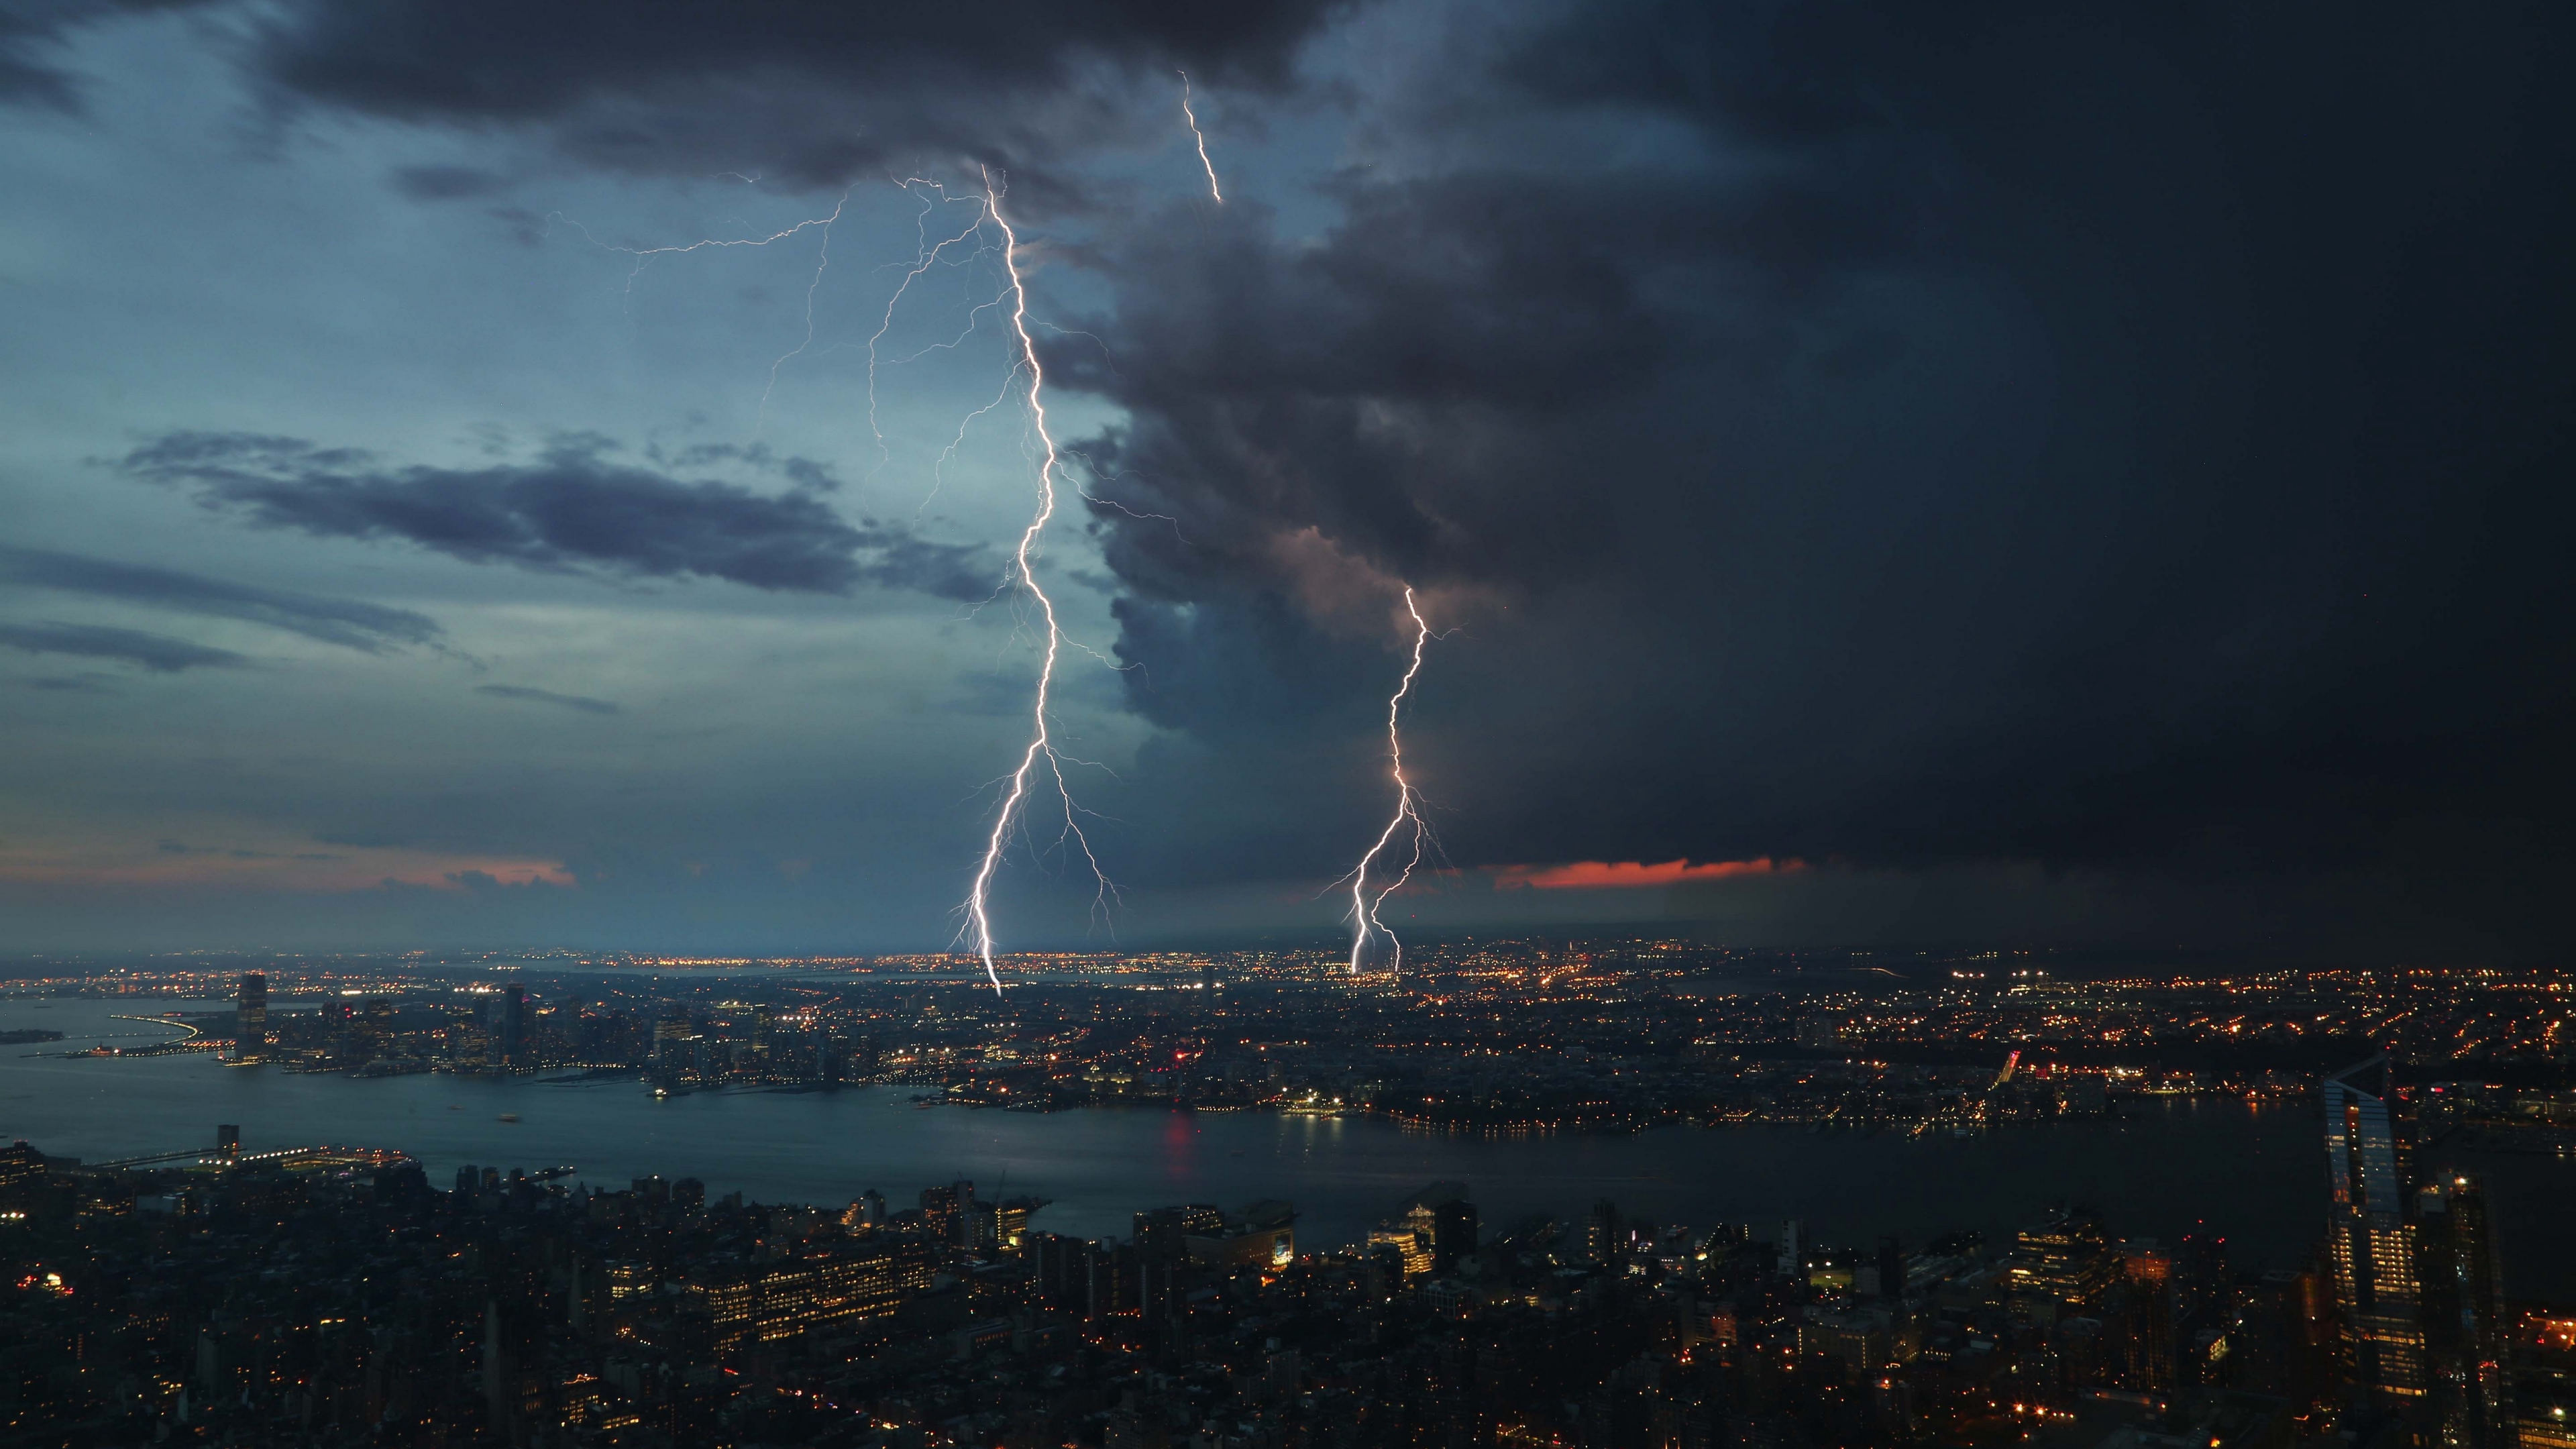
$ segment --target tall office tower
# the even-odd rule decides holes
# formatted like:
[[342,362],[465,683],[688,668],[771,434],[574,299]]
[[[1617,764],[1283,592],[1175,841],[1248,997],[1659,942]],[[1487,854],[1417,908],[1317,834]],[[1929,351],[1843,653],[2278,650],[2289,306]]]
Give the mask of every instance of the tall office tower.
[[263,972],[245,972],[239,979],[237,995],[237,1029],[234,1061],[246,1063],[262,1061],[267,1057],[269,1042],[267,1022],[267,988]]
[[689,1024],[684,1016],[667,1016],[655,1023],[651,1050],[653,1066],[675,1070],[687,1059],[687,1044],[692,1035]]
[[2125,1371],[2128,1388],[2155,1393],[2175,1388],[2175,1325],[2172,1259],[2156,1247],[2153,1239],[2123,1241],[2121,1249],[2122,1272],[2128,1289]]
[[1883,1235],[1879,1242],[1875,1262],[1878,1271],[1881,1297],[1890,1301],[1901,1300],[1905,1294],[1907,1275],[1907,1259],[1900,1238],[1894,1235]]
[[1608,1263],[1618,1252],[1623,1226],[1614,1202],[1605,1199],[1596,1201],[1586,1218],[1584,1228],[1584,1247],[1587,1260],[1598,1263]]
[[539,1054],[541,1059],[587,1061],[589,1043],[585,1038],[582,1001],[577,997],[568,997],[556,1002],[545,1015],[544,1048]]
[[1803,1225],[1800,1220],[1792,1219],[1783,1222],[1778,1243],[1777,1271],[1784,1277],[1801,1278],[1805,1276]]
[[957,1220],[955,1243],[970,1252],[982,1253],[996,1250],[1001,1245],[997,1205],[976,1198],[964,1204]]
[[973,1198],[973,1187],[970,1181],[948,1186],[934,1186],[921,1189],[918,1202],[932,1236],[939,1242],[954,1241],[958,1219]]
[[2340,1305],[2344,1369],[2353,1383],[2404,1400],[2425,1395],[2427,1379],[2413,1228],[2407,1221],[2393,1099],[2393,1067],[2384,1055],[2329,1077],[2323,1085],[2326,1142],[2331,1194],[2329,1237]]
[[499,1005],[501,1015],[497,1035],[501,1063],[505,1068],[516,1069],[527,1066],[527,1017],[525,988],[517,983],[506,987]]
[[2419,1191],[2417,1219],[2426,1341],[2443,1449],[2511,1449],[2516,1439],[2509,1367],[2510,1325],[2506,1318],[2486,1199],[2479,1181],[2463,1172],[2442,1172]]
[[1433,1210],[1433,1248],[1435,1271],[1444,1273],[1452,1270],[1463,1260],[1473,1257],[1478,1247],[1479,1226],[1477,1208],[1462,1195],[1436,1205]]
[[1115,1311],[1118,1305],[1117,1254],[1103,1243],[1033,1231],[1025,1236],[1032,1270],[1043,1303],[1080,1320],[1094,1319]]
[[356,1055],[368,1061],[380,1055],[388,1048],[394,1033],[394,1006],[389,998],[376,997],[364,1000],[354,1024],[353,1036],[363,1045]]

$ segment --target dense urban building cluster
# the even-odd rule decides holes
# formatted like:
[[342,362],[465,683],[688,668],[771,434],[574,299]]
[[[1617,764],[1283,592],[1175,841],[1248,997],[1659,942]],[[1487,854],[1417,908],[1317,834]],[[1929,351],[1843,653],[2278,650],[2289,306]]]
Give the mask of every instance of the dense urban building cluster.
[[2124,1095],[2205,1092],[2308,1100],[2326,1070],[2374,1051],[2496,1090],[2549,1095],[2576,1062],[2569,984],[2552,976],[2430,971],[2275,971],[2148,978],[2047,966],[1997,952],[1876,966],[1857,958],[1759,958],[1644,941],[1566,948],[1524,942],[1423,947],[1404,977],[1352,977],[1309,953],[1024,959],[1008,993],[980,990],[946,958],[787,963],[758,974],[639,970],[631,963],[294,963],[263,971],[117,970],[26,984],[133,998],[221,992],[236,1009],[164,1016],[190,1037],[143,1050],[219,1052],[231,1062],[364,1076],[433,1071],[630,1073],[663,1092],[876,1082],[919,1085],[953,1102],[1030,1109],[1141,1102],[1387,1116],[1440,1129],[1482,1131],[1769,1122],[1922,1132],[2026,1119],[2103,1115]]
[[[2009,1238],[1821,1243],[1799,1223],[1651,1223],[1604,1199],[1579,1212],[1482,1224],[1467,1184],[1429,1183],[1353,1244],[1300,1243],[1291,1202],[1137,1204],[1129,1236],[1091,1240],[1046,1231],[1045,1202],[947,1181],[820,1206],[748,1203],[684,1178],[603,1190],[559,1169],[471,1167],[435,1183],[398,1146],[245,1153],[229,1127],[212,1148],[86,1166],[21,1143],[0,1154],[0,1444],[869,1445],[893,1449],[1802,1449],[1889,1444],[2144,1449],[2576,1449],[2576,1310],[2518,1295],[2496,1260],[2487,1184],[2466,1148],[2576,1152],[2564,989],[2549,979],[2345,971],[2129,980],[1982,955],[1897,968],[1788,962],[1715,976],[1704,954],[1633,942],[1585,951],[1479,945],[1428,951],[1404,981],[1341,978],[1301,958],[1056,958],[997,998],[903,962],[706,977],[668,970],[287,963],[256,971],[120,971],[43,984],[123,998],[117,1011],[185,1034],[150,1050],[211,1052],[246,1071],[605,1074],[660,1093],[910,1083],[924,1102],[1020,1111],[1106,1103],[1388,1115],[1440,1130],[1499,1132],[1772,1121],[1923,1131],[2120,1112],[2133,1093],[2268,1093],[2321,1111],[2321,1234],[2305,1266],[2253,1271],[2215,1239],[2143,1240],[2111,1204],[2071,1203]],[[229,1010],[166,1006],[220,982]]]
[[319,1149],[243,1155],[234,1129],[191,1161],[83,1167],[21,1143],[0,1153],[1,1443],[13,1445],[869,1445],[897,1449],[1360,1449],[1364,1446],[1635,1449],[1961,1444],[2279,1449],[2294,1445],[2565,1449],[2576,1445],[2576,1315],[2512,1300],[2495,1265],[2482,1185],[2441,1160],[2450,1122],[2419,1117],[2382,1058],[2328,1079],[2323,1153],[2332,1199],[2321,1247],[2306,1270],[2238,1271],[2219,1240],[2142,1241],[2078,1204],[1993,1244],[1964,1233],[1926,1243],[1822,1244],[1798,1224],[1642,1222],[1605,1199],[1579,1215],[1482,1225],[1465,1183],[1432,1183],[1399,1204],[1363,1245],[1300,1250],[1288,1201],[1144,1208],[1126,1239],[1084,1240],[1043,1231],[1041,1200],[984,1197],[967,1181],[825,1207],[748,1203],[683,1178],[603,1191],[544,1172],[467,1167],[437,1185],[400,1152]]

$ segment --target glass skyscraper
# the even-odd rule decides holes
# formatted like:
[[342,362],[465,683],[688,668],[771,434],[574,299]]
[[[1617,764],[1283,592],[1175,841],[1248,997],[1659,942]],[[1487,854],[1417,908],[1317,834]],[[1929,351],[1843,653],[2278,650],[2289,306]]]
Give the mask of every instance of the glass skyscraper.
[[2414,1232],[2408,1218],[2394,1100],[2392,1065],[2384,1055],[2328,1077],[2323,1088],[2332,1205],[2329,1234],[2342,1321],[2343,1352],[2353,1382],[2401,1399],[2421,1398],[2428,1388]]

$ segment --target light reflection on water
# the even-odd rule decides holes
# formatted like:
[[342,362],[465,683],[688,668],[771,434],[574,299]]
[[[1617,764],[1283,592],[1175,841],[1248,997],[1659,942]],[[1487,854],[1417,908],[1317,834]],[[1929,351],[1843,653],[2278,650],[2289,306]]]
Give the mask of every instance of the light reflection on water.
[[576,1163],[581,1181],[620,1186],[636,1175],[691,1176],[757,1200],[845,1203],[871,1185],[901,1206],[928,1183],[969,1176],[986,1197],[1028,1190],[1055,1200],[1035,1225],[1081,1235],[1126,1234],[1134,1210],[1171,1202],[1289,1198],[1301,1208],[1300,1241],[1312,1247],[1355,1240],[1413,1189],[1438,1177],[1467,1180],[1490,1233],[1533,1211],[1577,1219],[1596,1198],[1613,1198],[1628,1217],[1688,1222],[1805,1220],[1818,1241],[1859,1244],[1893,1231],[1914,1242],[1955,1226],[2003,1236],[2061,1200],[2095,1203],[2116,1233],[2174,1238],[2197,1227],[2224,1235],[2240,1264],[2294,1267],[2323,1226],[2323,1171],[2316,1119],[2302,1107],[2256,1110],[2231,1099],[2161,1099],[2121,1122],[2007,1130],[1972,1137],[1821,1134],[1798,1128],[1662,1129],[1636,1134],[1438,1135],[1370,1119],[1110,1108],[1046,1114],[910,1106],[911,1088],[857,1088],[828,1093],[715,1092],[658,1100],[634,1081],[561,1084],[438,1074],[370,1080],[226,1067],[201,1054],[130,1060],[63,1059],[107,1030],[151,1032],[107,1013],[165,1011],[181,1004],[155,1001],[0,1001],[0,1028],[49,1027],[68,1034],[54,1047],[0,1047],[0,1135],[93,1160],[210,1144],[217,1123],[239,1123],[246,1149],[323,1142],[396,1148],[418,1156],[440,1186],[464,1163],[529,1169]]

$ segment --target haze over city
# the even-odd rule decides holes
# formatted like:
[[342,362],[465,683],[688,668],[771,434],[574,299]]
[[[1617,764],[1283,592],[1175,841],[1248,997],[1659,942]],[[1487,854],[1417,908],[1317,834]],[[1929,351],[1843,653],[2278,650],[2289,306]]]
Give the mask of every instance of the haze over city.
[[2576,996],[2566,902],[2576,896],[2576,492],[2576,10],[2525,0],[2443,7],[1795,0],[1288,0],[890,5],[867,0],[0,0],[0,1427],[0,1449],[2576,1449]]

